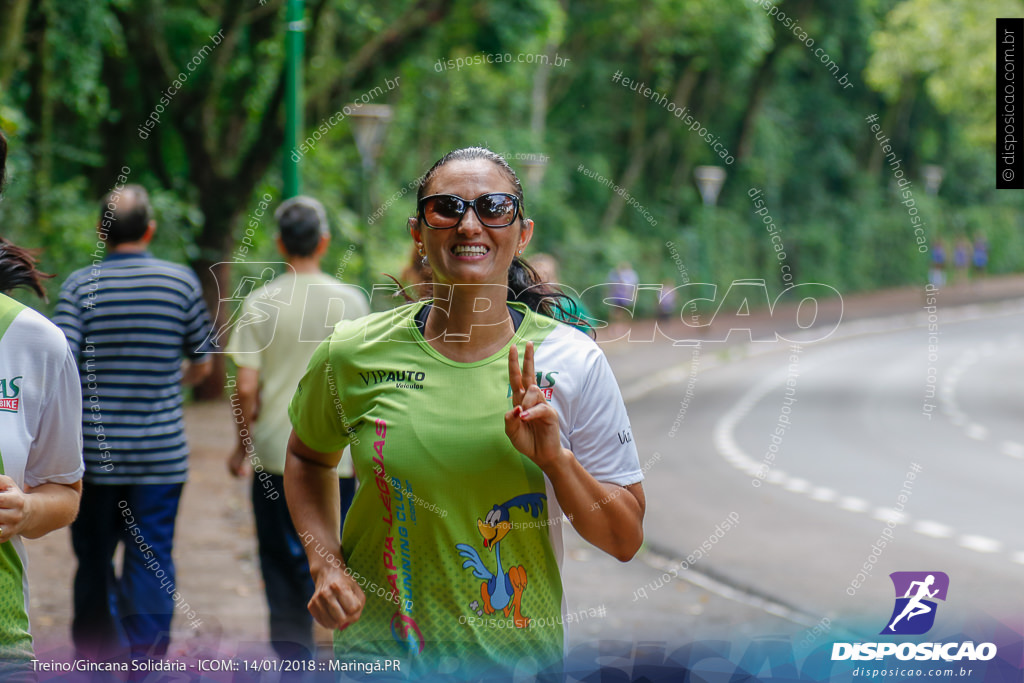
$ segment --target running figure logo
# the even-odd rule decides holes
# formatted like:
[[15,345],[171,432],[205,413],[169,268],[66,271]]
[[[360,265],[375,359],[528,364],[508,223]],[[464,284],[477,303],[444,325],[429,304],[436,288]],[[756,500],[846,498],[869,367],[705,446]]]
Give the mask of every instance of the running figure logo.
[[[259,277],[247,275],[243,277],[229,298],[219,298],[214,320],[220,322],[222,314],[227,320],[210,332],[204,344],[211,342],[217,347],[212,353],[226,353],[228,337],[239,329],[248,325],[272,320],[270,326],[271,332],[270,337],[262,340],[263,346],[246,353],[256,353],[267,348],[276,334],[276,326],[281,307],[291,305],[291,297],[278,298],[282,291],[281,287],[265,291],[254,301],[248,310],[243,309],[243,304],[251,293],[274,279],[277,273],[274,267],[285,266],[286,272],[294,274],[294,269],[290,264],[279,262],[254,262],[248,266],[263,266]],[[215,267],[229,262],[222,262],[210,267],[211,274]],[[219,290],[221,282],[216,280]]]
[[933,599],[945,601],[949,584],[949,577],[944,572],[895,572],[890,575],[896,594],[895,605],[888,624],[880,633],[884,635],[922,635],[933,627],[937,606]]

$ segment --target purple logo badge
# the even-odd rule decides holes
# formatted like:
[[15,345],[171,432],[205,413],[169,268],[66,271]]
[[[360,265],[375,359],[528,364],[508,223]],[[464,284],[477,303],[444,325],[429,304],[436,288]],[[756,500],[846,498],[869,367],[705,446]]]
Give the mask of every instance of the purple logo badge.
[[888,635],[922,635],[933,627],[937,606],[936,600],[946,600],[949,583],[949,576],[942,572],[932,571],[930,572],[894,572],[889,576],[893,582],[896,596],[894,609],[887,625],[879,634]]

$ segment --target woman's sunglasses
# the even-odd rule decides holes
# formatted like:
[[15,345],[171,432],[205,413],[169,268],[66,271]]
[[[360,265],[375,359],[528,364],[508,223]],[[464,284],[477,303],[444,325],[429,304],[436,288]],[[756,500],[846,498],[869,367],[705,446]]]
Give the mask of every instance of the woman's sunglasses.
[[461,222],[468,209],[472,207],[480,223],[486,227],[497,228],[507,227],[515,221],[519,213],[519,200],[517,196],[507,193],[496,192],[482,195],[473,200],[467,200],[456,195],[448,194],[431,195],[418,200],[418,215],[430,229],[447,229],[457,227]]

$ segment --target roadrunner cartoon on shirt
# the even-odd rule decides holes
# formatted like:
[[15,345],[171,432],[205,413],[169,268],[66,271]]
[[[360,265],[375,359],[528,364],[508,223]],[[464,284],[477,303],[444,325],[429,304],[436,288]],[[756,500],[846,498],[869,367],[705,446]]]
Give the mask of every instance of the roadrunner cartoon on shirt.
[[[521,609],[522,597],[527,585],[527,570],[521,565],[510,567],[507,572],[503,572],[500,550],[500,543],[513,529],[510,519],[510,509],[518,508],[528,512],[536,519],[543,510],[546,494],[532,493],[517,496],[506,502],[493,507],[482,520],[478,519],[478,530],[483,538],[483,546],[494,550],[496,562],[496,571],[492,573],[485,565],[476,549],[466,544],[456,544],[460,556],[467,558],[462,568],[472,568],[474,577],[483,580],[480,591],[483,612],[489,615],[502,609],[505,616],[513,615],[514,625],[518,628],[528,628],[530,618],[523,616]],[[478,605],[474,600],[469,606],[476,611]]]

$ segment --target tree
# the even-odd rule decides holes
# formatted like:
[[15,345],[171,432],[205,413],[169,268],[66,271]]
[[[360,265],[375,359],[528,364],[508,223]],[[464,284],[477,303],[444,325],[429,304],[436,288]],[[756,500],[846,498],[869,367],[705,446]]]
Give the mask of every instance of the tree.
[[1022,16],[1024,4],[1021,0],[992,0],[981,3],[968,0],[907,0],[894,7],[886,17],[883,29],[874,34],[871,41],[872,53],[866,74],[868,82],[891,102],[901,100],[922,84],[925,93],[942,112],[952,115],[962,123],[964,139],[970,144],[992,146],[995,138],[995,108],[978,104],[995,101],[995,82],[992,73],[995,57],[994,27],[996,18]]

